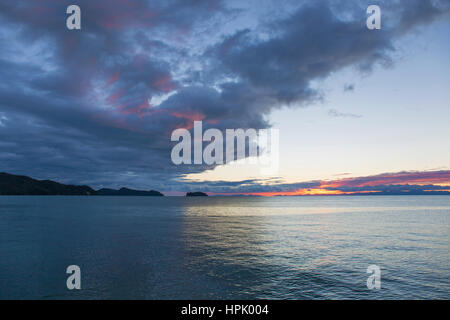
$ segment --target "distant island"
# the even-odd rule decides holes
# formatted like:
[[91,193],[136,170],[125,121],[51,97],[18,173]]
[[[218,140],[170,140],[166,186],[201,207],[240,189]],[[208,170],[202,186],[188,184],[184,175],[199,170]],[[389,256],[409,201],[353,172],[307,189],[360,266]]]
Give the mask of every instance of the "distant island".
[[165,196],[161,192],[152,190],[148,191],[135,190],[126,188],[122,188],[118,190],[104,188],[99,190],[95,190],[88,186],[67,185],[49,180],[37,180],[26,176],[16,175],[5,173],[0,173],[0,195],[75,195],[98,196]]
[[187,192],[186,195],[186,197],[194,197],[209,196],[206,193],[200,192]]

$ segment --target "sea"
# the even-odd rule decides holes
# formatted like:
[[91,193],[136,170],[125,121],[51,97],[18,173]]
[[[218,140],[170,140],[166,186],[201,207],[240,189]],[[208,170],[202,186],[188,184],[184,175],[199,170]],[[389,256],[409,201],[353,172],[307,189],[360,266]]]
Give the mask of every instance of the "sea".
[[[450,299],[450,196],[312,196],[290,197],[151,197],[52,196],[0,196],[0,299]],[[67,268],[74,265],[79,267],[80,290],[67,288]],[[375,280],[379,287],[370,286]]]

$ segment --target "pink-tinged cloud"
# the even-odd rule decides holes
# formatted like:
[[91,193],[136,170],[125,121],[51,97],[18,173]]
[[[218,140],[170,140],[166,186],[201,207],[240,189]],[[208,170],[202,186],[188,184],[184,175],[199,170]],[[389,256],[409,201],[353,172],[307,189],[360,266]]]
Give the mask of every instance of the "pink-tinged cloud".
[[91,6],[97,11],[99,11],[98,24],[105,29],[110,30],[119,30],[131,27],[141,27],[150,28],[155,25],[155,18],[158,14],[156,12],[151,10],[146,6],[144,1],[128,0],[98,0],[92,2]]
[[106,100],[108,104],[113,104],[113,105],[117,103],[119,98],[120,99],[123,95],[123,92],[116,92],[108,96]]
[[179,119],[177,123],[175,124],[173,129],[184,129],[188,130],[192,129],[194,125],[194,121],[200,121],[206,118],[203,114],[194,112],[178,112],[172,111],[174,112],[170,112],[170,115]]
[[363,187],[384,185],[388,185],[392,184],[397,185],[408,184],[412,185],[445,184],[450,183],[450,171],[426,171],[424,172],[411,172],[389,173],[382,174],[373,176],[353,178],[349,178],[327,182],[324,182],[324,186],[333,187]]
[[120,105],[118,109],[120,114],[125,115],[136,115],[140,118],[144,117],[148,112],[151,108],[151,107],[148,101],[146,101],[134,107],[132,107],[124,105]]
[[177,88],[176,87],[175,83],[174,83],[170,74],[166,74],[162,76],[155,80],[150,83],[150,86],[159,90],[160,91],[167,93],[172,91]]
[[204,119],[205,119],[205,115],[195,112],[177,112],[173,111],[175,112],[171,112],[171,115],[175,117],[180,118],[186,119],[192,122],[191,126],[192,126],[194,121],[200,121]]
[[212,124],[218,124],[220,121],[220,119],[207,119],[207,121],[206,119],[207,123]]
[[440,171],[422,171],[391,173],[387,173],[371,176],[340,179],[338,180],[330,180],[316,181],[316,186],[308,188],[294,188],[290,189],[288,184],[285,191],[272,191],[250,192],[228,193],[228,195],[238,194],[243,195],[274,196],[290,196],[313,195],[339,195],[384,194],[418,194],[427,194],[425,193],[441,194],[448,193],[450,189],[450,170],[442,170]]
[[117,73],[116,73],[112,74],[112,75],[108,77],[107,84],[110,85],[111,85],[120,79],[120,75]]

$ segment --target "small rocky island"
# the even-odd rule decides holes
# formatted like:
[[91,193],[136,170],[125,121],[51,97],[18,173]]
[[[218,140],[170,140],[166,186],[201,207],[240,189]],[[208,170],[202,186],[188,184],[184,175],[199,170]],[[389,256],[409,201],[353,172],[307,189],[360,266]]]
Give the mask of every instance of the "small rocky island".
[[188,192],[187,194],[186,192],[186,197],[194,197],[205,196],[209,196],[205,193],[201,192]]

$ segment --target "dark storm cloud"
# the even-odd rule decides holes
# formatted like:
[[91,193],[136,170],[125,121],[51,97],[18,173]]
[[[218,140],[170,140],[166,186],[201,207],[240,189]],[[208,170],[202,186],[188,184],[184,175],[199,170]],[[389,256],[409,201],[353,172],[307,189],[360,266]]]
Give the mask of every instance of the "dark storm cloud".
[[195,191],[200,190],[211,191],[215,194],[225,194],[229,193],[234,194],[259,194],[257,193],[283,192],[287,190],[293,190],[309,188],[315,188],[320,186],[320,181],[315,181],[296,183],[284,183],[268,184],[275,182],[270,180],[248,179],[249,180],[235,181],[217,181],[199,182],[185,181],[183,185],[186,191]]
[[[355,66],[368,71],[377,63],[390,63],[394,39],[418,25],[430,22],[449,11],[440,1],[406,1],[385,3],[396,22],[380,32],[369,32],[364,26],[365,20],[354,13],[364,7],[364,2],[351,7],[346,1],[342,9],[352,14],[352,19],[342,19],[335,3],[321,0],[302,5],[288,16],[281,15],[252,29],[225,31],[215,29],[221,22],[237,12],[223,1],[178,0],[166,1],[108,0],[96,1],[1,1],[0,6],[0,155],[3,171],[25,174],[38,178],[50,178],[65,182],[115,187],[124,186],[173,190],[180,183],[177,179],[182,174],[203,171],[207,166],[173,166],[170,159],[170,133],[175,128],[192,126],[192,120],[203,120],[206,127],[229,128],[268,128],[267,116],[272,110],[286,105],[301,106],[321,97],[321,93],[311,87],[311,81],[323,78],[347,66]],[[65,9],[70,4],[78,4],[82,10],[82,31],[68,31],[65,26]],[[211,185],[225,191],[227,186]]]
[[318,97],[319,93],[311,88],[311,80],[324,78],[334,71],[355,63],[370,66],[380,61],[389,59],[388,52],[393,49],[388,31],[384,32],[370,32],[362,26],[360,21],[343,21],[334,16],[331,10],[324,1],[317,4],[303,6],[289,17],[272,25],[272,34],[269,39],[261,39],[249,30],[245,30],[227,38],[215,52],[219,57],[224,69],[231,74],[236,75],[243,81],[250,84],[253,91],[265,95],[270,103],[276,103],[280,105],[304,102]]
[[[74,183],[90,183],[96,185],[118,185],[122,183],[158,187],[158,183],[178,174],[183,168],[170,168],[169,129],[179,126],[181,119],[166,112],[150,112],[149,100],[155,95],[165,94],[177,88],[177,83],[172,78],[172,69],[167,60],[185,52],[181,49],[176,49],[161,41],[148,39],[147,31],[164,32],[167,36],[187,35],[192,27],[207,14],[211,16],[220,10],[222,5],[219,1],[150,1],[77,1],[82,10],[82,31],[69,32],[65,27],[65,8],[73,2],[63,1],[13,1],[0,3],[0,19],[2,23],[2,32],[0,38],[3,53],[0,57],[0,107],[3,114],[0,136],[10,144],[1,146],[4,170]],[[194,172],[202,168],[190,168]],[[153,119],[144,121],[143,116]]]

